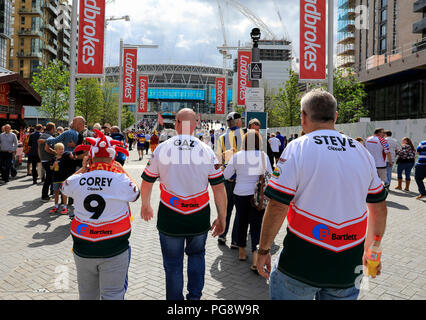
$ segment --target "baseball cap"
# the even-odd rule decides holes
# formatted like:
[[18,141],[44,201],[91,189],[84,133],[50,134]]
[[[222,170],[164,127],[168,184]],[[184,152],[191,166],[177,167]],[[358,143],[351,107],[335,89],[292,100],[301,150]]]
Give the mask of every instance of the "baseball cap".
[[227,121],[239,119],[241,118],[241,115],[237,112],[232,112],[228,114],[226,120],[227,118]]

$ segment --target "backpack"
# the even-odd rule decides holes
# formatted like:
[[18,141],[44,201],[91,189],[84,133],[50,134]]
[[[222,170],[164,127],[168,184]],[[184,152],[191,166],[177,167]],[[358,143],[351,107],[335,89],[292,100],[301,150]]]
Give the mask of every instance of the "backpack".
[[262,172],[265,172],[259,176],[258,180],[255,185],[254,193],[251,204],[254,207],[259,211],[261,211],[265,209],[268,204],[270,199],[264,195],[264,192],[268,184],[270,178],[270,174],[266,169],[265,159],[264,156],[264,152],[261,153],[262,165]]

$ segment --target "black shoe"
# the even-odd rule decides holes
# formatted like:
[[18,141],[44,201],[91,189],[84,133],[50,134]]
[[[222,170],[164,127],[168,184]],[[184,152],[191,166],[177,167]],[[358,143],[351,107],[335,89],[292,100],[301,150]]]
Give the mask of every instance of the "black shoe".
[[223,237],[219,237],[218,240],[218,244],[221,245],[225,245],[226,243],[226,239]]
[[37,181],[33,181],[33,185],[36,185],[37,183]]
[[43,197],[41,198],[43,202],[47,202],[50,201],[50,197],[48,195],[47,197]]

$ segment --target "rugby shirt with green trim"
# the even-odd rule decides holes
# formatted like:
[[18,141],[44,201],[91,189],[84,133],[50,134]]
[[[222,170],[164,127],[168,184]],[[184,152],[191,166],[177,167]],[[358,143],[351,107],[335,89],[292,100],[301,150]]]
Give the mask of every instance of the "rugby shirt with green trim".
[[153,184],[159,178],[161,192],[157,223],[157,229],[162,233],[173,236],[190,236],[202,234],[210,230],[210,211],[208,185],[216,185],[224,182],[223,172],[213,151],[208,145],[193,136],[187,135],[177,135],[160,144],[155,150],[142,175],[142,179]]
[[279,259],[278,270],[300,281],[315,287],[328,288],[348,288],[354,286],[357,278],[362,272],[362,258],[367,226],[367,202],[375,203],[386,200],[387,193],[378,177],[374,159],[359,142],[334,130],[317,130],[292,141],[287,147],[281,157],[265,191],[265,195],[289,206],[287,217],[288,226],[283,248]]

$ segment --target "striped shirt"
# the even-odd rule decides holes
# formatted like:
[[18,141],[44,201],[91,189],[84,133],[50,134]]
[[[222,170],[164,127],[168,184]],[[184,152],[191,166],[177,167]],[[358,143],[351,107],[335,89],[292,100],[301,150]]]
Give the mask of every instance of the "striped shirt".
[[422,140],[417,148],[417,151],[420,155],[418,159],[418,164],[425,165],[426,165],[426,140],[423,141]]

